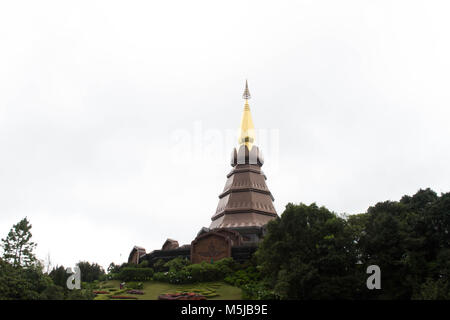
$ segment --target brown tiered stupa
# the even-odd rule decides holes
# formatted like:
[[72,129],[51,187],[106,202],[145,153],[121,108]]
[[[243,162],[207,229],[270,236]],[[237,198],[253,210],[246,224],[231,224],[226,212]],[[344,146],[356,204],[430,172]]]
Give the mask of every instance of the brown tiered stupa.
[[160,260],[167,261],[178,257],[190,259],[192,263],[199,263],[203,261],[212,262],[225,258],[231,257],[238,262],[244,262],[249,260],[257,249],[257,244],[264,235],[265,225],[271,220],[276,218],[277,214],[273,205],[273,196],[265,184],[266,177],[261,169],[264,162],[262,154],[258,147],[254,145],[255,140],[254,127],[248,102],[250,96],[247,81],[243,96],[245,102],[241,125],[238,150],[233,148],[231,160],[232,171],[227,175],[228,179],[222,192],[219,196],[219,202],[216,212],[211,219],[210,228],[202,228],[190,245],[179,246],[178,241],[171,239],[167,239],[161,250],[154,250],[145,255],[145,249],[138,247],[134,247],[127,262],[138,263],[145,260],[152,266]]
[[233,169],[227,176],[228,179],[226,183],[223,191],[219,196],[219,203],[216,212],[211,219],[210,229],[226,228],[233,229],[241,233],[245,242],[258,242],[263,234],[263,226],[278,216],[273,205],[274,199],[265,182],[266,177],[260,168],[264,162],[262,153],[254,143],[255,139],[254,127],[248,102],[250,95],[247,81],[243,96],[245,102],[241,125],[241,131],[239,139],[239,149],[234,148],[231,157],[231,165]]

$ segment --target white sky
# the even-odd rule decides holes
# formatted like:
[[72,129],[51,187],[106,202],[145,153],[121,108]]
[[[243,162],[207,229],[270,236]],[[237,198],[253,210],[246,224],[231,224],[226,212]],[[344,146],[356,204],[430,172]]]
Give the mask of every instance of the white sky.
[[232,134],[238,128],[243,107],[242,92],[247,77],[252,97],[250,104],[255,125],[261,136],[257,143],[265,154],[266,162],[263,168],[279,214],[288,202],[315,202],[339,213],[360,213],[379,201],[394,200],[428,186],[438,192],[450,192],[450,25],[448,1],[170,1],[91,1],[3,1],[0,5],[0,237],[5,237],[12,225],[26,216],[31,220],[39,258],[43,258],[49,253],[54,264],[72,266],[79,260],[98,262],[104,266],[125,261],[133,245],[142,245],[148,250],[159,249],[167,237],[179,240],[180,244],[190,243],[200,228],[209,224],[230,169],[229,154],[236,143]]

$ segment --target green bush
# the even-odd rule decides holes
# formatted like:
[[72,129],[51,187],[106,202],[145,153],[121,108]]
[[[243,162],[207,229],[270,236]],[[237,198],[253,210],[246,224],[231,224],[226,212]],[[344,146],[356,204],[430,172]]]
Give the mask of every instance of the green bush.
[[420,292],[412,297],[412,299],[417,300],[450,300],[450,283],[444,279],[435,280],[431,279],[427,279],[427,281],[420,286]]
[[233,273],[228,275],[224,280],[228,283],[234,286],[241,287],[247,284],[249,284],[257,282],[261,280],[261,276],[257,269],[253,266],[251,266],[247,268],[242,270],[239,270]]
[[44,290],[40,295],[40,299],[45,300],[64,300],[64,290],[62,287],[55,285],[51,285],[44,289]]
[[178,257],[169,261],[164,264],[164,267],[168,269],[169,271],[176,272],[180,271],[187,266],[190,265],[190,261],[188,259],[180,257]]
[[153,280],[158,281],[164,282],[168,282],[167,273],[168,272],[155,272],[153,276]]
[[224,281],[229,284],[241,288],[242,290],[243,299],[264,300],[275,299],[275,295],[273,293],[267,286],[263,284],[261,275],[257,268],[253,264],[245,268],[232,273],[225,277]]
[[166,262],[162,259],[158,259],[154,264],[153,267],[156,273],[157,272],[164,272],[169,270],[167,269],[169,268],[165,267]]
[[143,260],[145,261],[140,262],[137,267],[140,268],[148,268],[149,266],[149,262],[147,260]]
[[152,268],[142,268],[130,267],[126,267],[121,269],[120,273],[118,274],[118,278],[123,281],[143,281],[150,280],[152,277],[154,272]]
[[186,271],[190,274],[192,278],[191,280],[195,282],[199,282],[212,281],[222,280],[228,275],[233,273],[233,270],[231,266],[233,263],[232,259],[224,259],[214,263],[202,262],[198,264],[194,264],[186,267]]
[[191,274],[193,282],[194,281],[202,282],[206,281],[210,281],[219,280],[220,276],[219,273],[220,273],[216,265],[207,263],[208,262],[202,262],[198,264],[189,265],[191,266],[187,267],[187,271]]
[[250,300],[272,300],[276,299],[276,297],[273,291],[273,290],[268,289],[262,282],[254,282],[252,283],[246,284],[242,286],[242,295],[243,299]]
[[95,296],[95,294],[90,290],[84,289],[80,289],[82,290],[72,290],[67,292],[66,300],[93,300]]
[[228,275],[233,273],[237,266],[232,258],[223,259],[213,263],[204,262],[197,264],[190,264],[189,260],[182,258],[176,258],[164,264],[165,269],[166,267],[170,271],[162,272],[156,272],[153,276],[153,280],[178,284],[197,282],[213,281],[222,280]]
[[179,271],[158,272],[154,274],[153,279],[154,280],[156,281],[167,282],[175,284],[179,284],[190,283],[192,282],[192,278],[190,274],[187,270],[183,269]]

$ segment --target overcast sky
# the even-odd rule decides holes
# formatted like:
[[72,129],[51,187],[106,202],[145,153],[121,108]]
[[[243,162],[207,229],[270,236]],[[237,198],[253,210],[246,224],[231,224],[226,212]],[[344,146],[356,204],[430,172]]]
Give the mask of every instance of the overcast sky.
[[250,107],[259,137],[256,143],[264,153],[266,162],[263,168],[279,215],[288,202],[318,203],[338,213],[359,214],[378,201],[397,200],[422,188],[430,187],[438,192],[450,192],[450,25],[448,1],[210,1],[3,1],[0,7],[0,237],[5,237],[12,225],[26,216],[30,219],[38,256],[42,259],[49,253],[53,263],[73,267],[78,260],[97,262],[104,266],[125,261],[133,245],[143,246],[148,250],[159,249],[167,237],[177,239],[182,244],[190,243],[202,226],[208,226],[230,170],[229,153],[237,144],[237,132],[243,107],[242,92],[247,78],[252,96]]

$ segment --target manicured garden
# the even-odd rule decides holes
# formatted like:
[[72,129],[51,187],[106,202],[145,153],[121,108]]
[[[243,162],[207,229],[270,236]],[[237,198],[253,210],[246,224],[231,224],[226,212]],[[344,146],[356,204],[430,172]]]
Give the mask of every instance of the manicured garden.
[[[182,284],[178,285],[165,282],[151,281],[139,282],[141,283],[132,282],[120,289],[120,280],[110,280],[108,281],[99,282],[97,286],[93,291],[96,295],[95,300],[128,300],[132,299],[137,300],[157,300],[159,295],[177,293],[195,293],[204,296],[208,299],[223,300],[237,300],[242,299],[242,289],[230,285],[220,281],[214,282],[206,282],[186,284]],[[135,289],[131,287],[137,287],[140,289]]]

